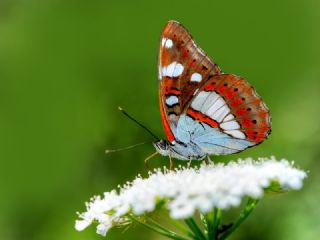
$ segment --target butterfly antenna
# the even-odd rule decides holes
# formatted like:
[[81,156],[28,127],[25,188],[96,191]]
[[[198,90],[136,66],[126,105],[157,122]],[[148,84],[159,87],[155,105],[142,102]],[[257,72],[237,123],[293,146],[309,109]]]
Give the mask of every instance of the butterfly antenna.
[[160,139],[149,129],[141,123],[139,122],[125,111],[126,110],[122,109],[123,108],[119,106],[118,108],[124,115],[137,124],[145,130],[152,136],[157,140],[159,141]]
[[126,150],[139,146],[150,142],[142,142],[140,143],[139,143],[129,146],[121,148],[115,149],[109,149],[105,150],[106,155],[107,154],[120,151]]

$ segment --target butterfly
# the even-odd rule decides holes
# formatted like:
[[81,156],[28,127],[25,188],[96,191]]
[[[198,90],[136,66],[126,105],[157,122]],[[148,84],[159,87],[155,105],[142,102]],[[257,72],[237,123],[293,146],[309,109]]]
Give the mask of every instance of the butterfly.
[[263,142],[271,132],[271,118],[268,109],[253,87],[243,78],[232,74],[225,74],[197,45],[187,30],[179,23],[175,21],[168,21],[161,35],[158,59],[158,82],[161,117],[167,140],[159,140],[153,144],[159,154],[182,160],[201,160],[210,155],[223,155],[236,153],[259,144]]

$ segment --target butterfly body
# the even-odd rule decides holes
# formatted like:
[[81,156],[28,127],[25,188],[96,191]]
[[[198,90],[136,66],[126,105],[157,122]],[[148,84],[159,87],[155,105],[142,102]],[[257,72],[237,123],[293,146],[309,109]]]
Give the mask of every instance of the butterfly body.
[[162,32],[159,51],[158,68],[160,109],[164,128],[168,141],[161,140],[154,145],[160,154],[183,160],[195,159],[200,160],[209,155],[222,155],[235,153],[260,143],[266,139],[271,130],[271,120],[268,109],[252,86],[242,78],[232,74],[223,74],[220,69],[196,44],[185,28],[177,22],[169,21]]
[[156,149],[160,154],[164,156],[168,156],[181,160],[194,160],[192,159],[200,160],[207,156],[206,155],[198,146],[191,142],[187,143],[185,143],[178,141],[171,143],[165,140],[161,140],[155,143],[154,144],[154,145]]

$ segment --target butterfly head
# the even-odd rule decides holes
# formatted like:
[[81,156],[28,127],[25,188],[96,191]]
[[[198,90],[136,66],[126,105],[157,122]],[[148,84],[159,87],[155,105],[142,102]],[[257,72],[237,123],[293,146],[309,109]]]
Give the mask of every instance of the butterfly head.
[[156,149],[161,155],[165,156],[169,155],[170,149],[170,143],[168,141],[164,140],[160,140],[158,141],[153,143],[153,144]]
[[184,160],[197,159],[201,159],[205,156],[201,150],[197,147],[193,145],[193,146],[177,141],[169,142],[165,140],[160,140],[158,141],[153,143],[154,147],[156,148],[157,152],[164,156],[169,156],[177,159]]

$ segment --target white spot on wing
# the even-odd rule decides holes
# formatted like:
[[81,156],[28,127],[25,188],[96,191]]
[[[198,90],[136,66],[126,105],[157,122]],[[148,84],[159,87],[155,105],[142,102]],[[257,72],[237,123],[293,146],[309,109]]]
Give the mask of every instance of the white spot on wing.
[[169,96],[171,97],[167,97],[166,100],[166,104],[170,106],[174,106],[173,105],[178,103],[179,100],[177,96]]
[[211,92],[209,96],[208,96],[201,109],[201,112],[207,115],[211,115],[207,113],[208,109],[211,107],[220,96],[214,92]]
[[225,122],[221,124],[220,125],[221,128],[225,130],[235,130],[240,128],[240,126],[237,121],[233,120],[234,121],[230,121],[225,123]]
[[213,119],[219,122],[221,122],[226,115],[230,112],[230,109],[225,105],[223,106],[216,111],[213,115],[211,115]]
[[226,104],[224,100],[219,96],[219,97],[210,107],[206,112],[207,115],[211,117],[216,111],[224,105]]
[[178,63],[176,66],[176,67],[173,73],[173,76],[176,77],[182,74],[182,73],[184,69],[183,65]]
[[165,67],[162,67],[162,76],[168,76],[172,77],[172,74],[174,70],[176,63],[177,62],[174,62]]
[[192,108],[198,111],[200,111],[203,105],[203,104],[207,98],[210,94],[210,92],[201,91],[192,102],[191,105]]
[[160,64],[158,67],[158,79],[161,80],[162,80],[162,72]]
[[239,130],[229,130],[231,131],[226,131],[224,132],[236,138],[243,139],[245,139],[246,138],[244,133]]
[[161,42],[162,47],[165,46],[167,48],[171,48],[173,45],[173,41],[171,39],[167,38],[163,38]]
[[179,63],[175,62],[173,62],[166,67],[162,67],[162,76],[175,77],[177,77],[181,75],[184,69],[183,65]]
[[199,89],[198,87],[194,92],[193,95],[196,95],[198,93]]
[[234,115],[230,114],[228,114],[225,118],[223,122],[227,122],[228,121],[234,119]]
[[189,80],[196,82],[201,82],[202,80],[202,75],[198,73],[194,73],[191,75],[191,79]]
[[171,48],[173,45],[173,41],[171,39],[167,39],[167,41],[165,43],[165,47],[167,48]]

